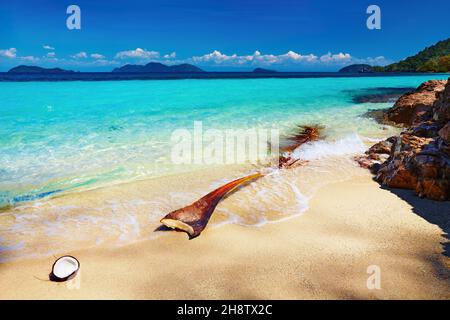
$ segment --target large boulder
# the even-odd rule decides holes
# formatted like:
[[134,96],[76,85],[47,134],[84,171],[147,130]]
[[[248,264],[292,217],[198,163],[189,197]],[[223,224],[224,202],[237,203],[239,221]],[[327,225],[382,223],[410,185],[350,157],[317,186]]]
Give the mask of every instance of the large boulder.
[[450,199],[450,153],[448,153],[448,146],[440,139],[419,137],[408,133],[403,133],[396,139],[395,143],[392,147],[390,156],[379,168],[374,179],[387,187],[410,189],[415,190],[419,196],[437,200],[446,200]]
[[419,196],[437,200],[450,200],[450,81],[427,81],[416,90],[401,97],[392,109],[387,110],[384,118],[409,128],[399,135],[380,142],[371,147],[365,154],[356,159],[362,166],[370,169],[375,175],[374,179],[384,185],[395,188],[413,189]]
[[445,124],[446,122],[450,121],[450,107],[449,109],[450,101],[450,86],[448,82],[443,91],[439,96],[433,107],[433,120],[440,122]]
[[440,137],[448,143],[450,144],[450,120],[444,127],[440,129],[438,133]]
[[394,106],[385,113],[384,117],[386,121],[407,127],[425,120],[429,120],[432,116],[432,109],[434,104],[438,98],[440,93],[444,90],[447,81],[443,80],[430,80],[419,86],[415,91],[405,94],[398,99]]
[[356,156],[355,159],[361,167],[369,169],[371,172],[376,173],[379,169],[382,164],[389,159],[392,147],[396,140],[396,137],[392,137],[388,139],[377,143],[367,150],[364,155]]

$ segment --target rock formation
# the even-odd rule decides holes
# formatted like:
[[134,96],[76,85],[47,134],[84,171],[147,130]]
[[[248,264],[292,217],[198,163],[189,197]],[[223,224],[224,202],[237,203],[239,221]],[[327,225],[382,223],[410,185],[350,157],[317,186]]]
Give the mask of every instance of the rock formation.
[[421,85],[413,92],[405,94],[398,99],[393,108],[389,109],[385,114],[384,117],[386,121],[405,126],[410,126],[431,118],[431,112],[438,95],[443,91],[446,81],[434,80],[425,82]]
[[419,196],[437,200],[450,200],[450,81],[427,81],[420,86],[414,92],[403,95],[392,108],[384,112],[384,120],[400,125],[406,126],[407,130],[403,132],[398,136],[391,137],[372,146],[363,156],[356,159],[360,165],[369,169],[375,174],[374,179],[384,185],[394,188],[414,189]]

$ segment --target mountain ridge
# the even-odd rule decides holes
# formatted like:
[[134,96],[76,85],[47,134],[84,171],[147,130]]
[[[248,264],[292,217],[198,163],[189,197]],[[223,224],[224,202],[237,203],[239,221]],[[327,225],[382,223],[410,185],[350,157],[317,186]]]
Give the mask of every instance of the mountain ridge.
[[75,73],[75,71],[70,70],[66,70],[59,68],[45,68],[37,66],[20,65],[15,67],[14,67],[7,71],[9,73],[39,73],[46,74],[44,73],[52,74],[71,73]]

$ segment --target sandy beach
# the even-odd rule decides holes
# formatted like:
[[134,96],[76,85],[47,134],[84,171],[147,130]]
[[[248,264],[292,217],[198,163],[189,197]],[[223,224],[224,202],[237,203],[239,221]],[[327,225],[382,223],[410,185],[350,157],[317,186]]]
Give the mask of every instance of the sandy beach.
[[[0,264],[0,299],[298,299],[450,299],[450,264],[446,234],[449,224],[448,203],[419,199],[409,190],[383,190],[367,173],[361,176],[321,187],[311,201],[309,208],[304,214],[260,227],[251,227],[232,224],[216,227],[208,227],[200,237],[189,241],[185,233],[165,232],[164,236],[116,248],[96,248],[67,252],[77,257],[81,263],[80,274],[68,283],[52,283],[47,280],[54,257],[25,260]],[[368,266],[379,266],[381,289],[367,289]]]

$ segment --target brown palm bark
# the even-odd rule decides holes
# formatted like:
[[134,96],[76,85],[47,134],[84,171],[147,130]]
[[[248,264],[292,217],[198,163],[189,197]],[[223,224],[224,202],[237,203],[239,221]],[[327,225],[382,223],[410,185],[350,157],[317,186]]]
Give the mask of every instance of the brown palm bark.
[[[221,200],[237,188],[249,182],[251,182],[265,175],[261,173],[257,173],[238,179],[224,185],[208,194],[190,205],[167,214],[160,222],[167,227],[188,233],[190,239],[197,237],[203,231],[216,207]],[[305,162],[291,157],[292,152],[301,145],[313,141],[318,140],[321,136],[322,127],[317,126],[299,126],[297,133],[288,139],[293,143],[284,150],[288,152],[288,156],[279,156],[279,168],[286,169],[300,165]]]
[[190,239],[194,238],[200,235],[200,234],[206,226],[210,218],[218,203],[227,195],[241,186],[257,179],[264,175],[261,173],[257,173],[233,181],[224,185],[208,194],[197,201],[186,207],[174,211],[166,215],[160,222],[167,227],[184,231],[189,235]]

